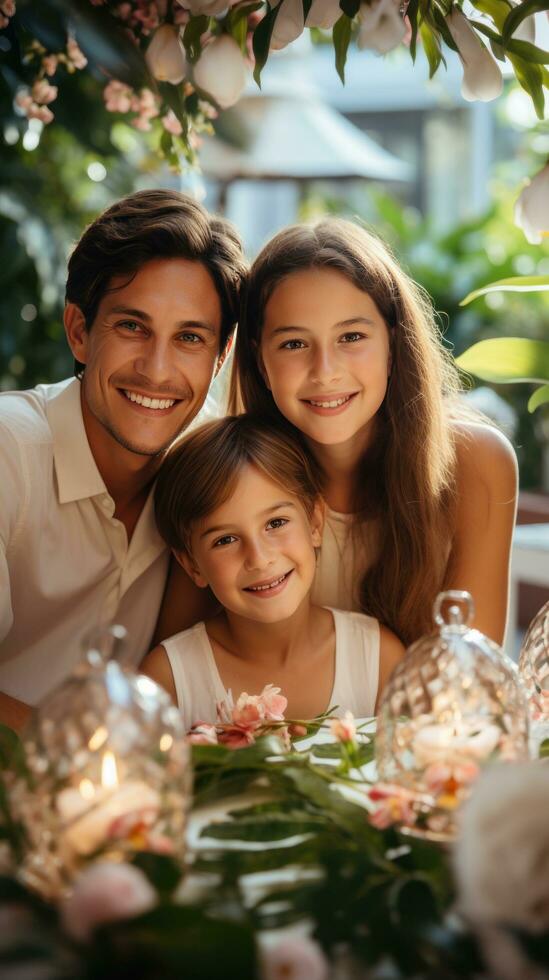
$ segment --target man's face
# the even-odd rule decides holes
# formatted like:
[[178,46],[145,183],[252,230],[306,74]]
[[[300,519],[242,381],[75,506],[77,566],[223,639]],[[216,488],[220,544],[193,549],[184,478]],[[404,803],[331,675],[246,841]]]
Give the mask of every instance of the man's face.
[[66,315],[67,332],[74,356],[85,365],[83,380],[83,413],[97,437],[101,438],[101,428],[121,446],[133,453],[148,456],[161,455],[197,414],[207,394],[219,353],[221,321],[221,304],[211,275],[201,262],[175,258],[153,260],[146,262],[128,284],[128,277],[114,278],[100,304],[90,332],[80,329],[76,341],[70,326],[71,312]]

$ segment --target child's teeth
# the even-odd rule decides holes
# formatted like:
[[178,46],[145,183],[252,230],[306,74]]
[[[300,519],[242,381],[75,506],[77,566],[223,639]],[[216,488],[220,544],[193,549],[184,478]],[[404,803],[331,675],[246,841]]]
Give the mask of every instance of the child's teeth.
[[260,591],[267,590],[273,588],[279,584],[285,579],[285,574],[277,580],[271,583],[266,585],[258,586],[252,587],[254,586],[248,587],[253,591]]
[[124,393],[128,399],[135,403],[143,405],[145,407],[155,409],[163,409],[171,407],[175,403],[175,399],[157,399],[144,396],[128,390],[124,390]]
[[309,400],[312,405],[316,407],[330,408],[334,408],[339,406],[343,404],[349,400],[350,396],[347,396],[342,398],[334,400],[326,401],[316,401],[311,399]]

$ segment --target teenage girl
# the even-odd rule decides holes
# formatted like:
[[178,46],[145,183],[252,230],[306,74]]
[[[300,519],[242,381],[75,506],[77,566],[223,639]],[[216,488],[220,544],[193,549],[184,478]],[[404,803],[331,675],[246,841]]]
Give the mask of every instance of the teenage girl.
[[245,415],[207,423],[184,440],[168,457],[159,474],[154,500],[158,529],[192,580],[201,590],[209,586],[222,608],[215,616],[164,641],[146,657],[141,669],[164,687],[181,709],[187,728],[199,722],[215,723],[217,703],[237,699],[241,692],[258,693],[270,682],[281,688],[288,701],[287,718],[309,719],[337,704],[339,716],[349,709],[357,717],[372,716],[386,679],[403,654],[403,646],[393,633],[369,616],[313,605],[311,593],[322,532],[324,507],[320,497],[321,484],[318,466],[310,459],[299,438]]
[[236,343],[236,366],[239,394],[245,410],[282,423],[303,435],[321,469],[328,511],[313,595],[315,603],[368,613],[384,622],[407,644],[431,629],[433,599],[442,588],[468,589],[475,599],[475,625],[501,644],[504,637],[507,607],[510,549],[516,508],[517,468],[513,449],[499,431],[476,420],[459,402],[458,375],[451,358],[443,347],[428,298],[398,265],[382,242],[362,228],[347,220],[327,219],[313,226],[298,225],[281,231],[261,252],[252,267]]

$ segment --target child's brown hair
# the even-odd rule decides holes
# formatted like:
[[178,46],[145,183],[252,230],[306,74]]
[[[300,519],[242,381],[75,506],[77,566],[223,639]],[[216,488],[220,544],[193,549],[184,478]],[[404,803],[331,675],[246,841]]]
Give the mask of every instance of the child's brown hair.
[[300,500],[309,517],[322,490],[321,471],[302,439],[259,417],[251,415],[239,415],[213,421],[200,426],[170,451],[159,472],[155,492],[155,510],[157,526],[162,537],[174,551],[190,553],[190,541],[194,525],[229,499],[245,466],[252,465]]

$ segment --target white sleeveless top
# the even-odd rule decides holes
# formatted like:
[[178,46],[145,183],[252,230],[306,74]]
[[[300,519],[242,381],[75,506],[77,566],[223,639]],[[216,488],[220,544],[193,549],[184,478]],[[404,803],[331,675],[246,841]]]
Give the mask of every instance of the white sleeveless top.
[[[335,715],[341,717],[349,709],[355,717],[369,717],[374,716],[379,677],[380,634],[378,620],[365,615],[332,609],[336,639],[334,684],[327,708],[336,705]],[[232,704],[232,695],[223,685],[204,623],[200,623],[162,642],[169,659],[176,690],[178,704],[187,730],[199,722],[216,723],[216,704],[221,701]]]
[[340,513],[327,509],[321,547],[319,553],[312,593],[312,604],[353,611],[360,611],[359,590],[362,577],[375,559],[378,547],[374,522],[363,522],[358,533],[353,533],[353,523],[354,515]]

